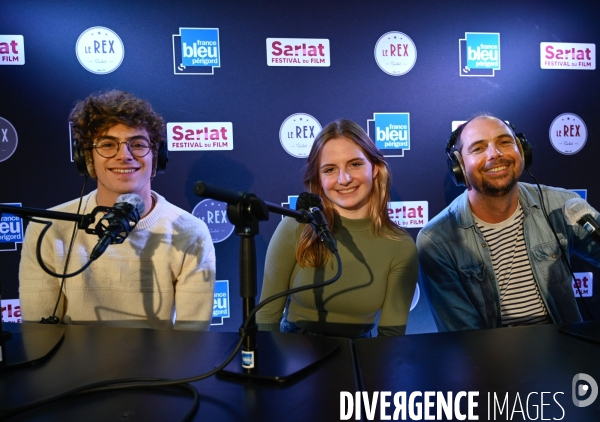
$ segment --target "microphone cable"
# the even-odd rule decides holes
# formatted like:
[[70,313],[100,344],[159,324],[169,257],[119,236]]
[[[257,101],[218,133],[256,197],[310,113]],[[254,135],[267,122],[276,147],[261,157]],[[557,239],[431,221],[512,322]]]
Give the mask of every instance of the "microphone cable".
[[593,322],[595,319],[593,315],[589,309],[586,302],[583,297],[573,270],[568,259],[567,253],[561,244],[557,234],[552,224],[546,209],[544,202],[543,192],[541,186],[537,180],[532,174],[528,168],[527,172],[531,178],[535,181],[540,199],[541,208],[545,218],[556,240],[563,257],[564,261],[568,268],[576,287],[579,297],[582,301],[581,302],[589,317],[590,317]]
[[319,288],[327,286],[338,280],[342,273],[342,263],[339,255],[336,251],[337,273],[331,279],[321,283],[293,288],[273,295],[256,305],[243,322],[239,331],[240,337],[231,354],[216,368],[208,372],[193,377],[173,380],[157,378],[130,378],[107,380],[81,386],[55,395],[12,407],[0,409],[0,415],[4,418],[16,415],[43,405],[57,401],[64,398],[98,392],[143,388],[159,388],[170,387],[183,389],[192,394],[193,401],[188,411],[181,420],[186,421],[191,420],[197,411],[200,399],[198,390],[189,383],[200,381],[218,373],[226,367],[235,357],[241,349],[250,322],[258,310],[272,301],[301,291]]
[[[46,226],[41,233],[36,246],[36,257],[40,265],[45,272],[57,278],[61,279],[58,296],[54,308],[52,315],[46,318],[42,317],[39,323],[42,324],[59,324],[61,319],[55,316],[59,305],[66,278],[71,277],[85,270],[89,265],[89,263],[80,271],[71,275],[67,275],[67,270],[73,245],[77,230],[77,222],[74,226],[70,242],[65,259],[65,264],[63,270],[63,275],[54,273],[45,266],[41,257],[41,241],[46,232],[53,223],[49,221],[38,220],[31,218],[26,218],[31,222],[45,224]],[[76,213],[79,214],[81,208],[83,196],[86,188],[88,177],[84,175],[84,181],[80,195],[78,206]]]
[[[96,227],[95,233],[98,234],[99,230],[104,229],[103,235],[100,235],[100,241],[92,251],[88,262],[80,269],[70,274],[66,274],[66,269],[68,264],[68,258],[65,265],[65,269],[62,275],[54,272],[47,267],[43,261],[41,253],[43,238],[53,222],[31,219],[29,220],[46,226],[41,232],[37,242],[36,255],[40,267],[48,274],[57,278],[69,278],[78,275],[89,267],[104,251],[109,244],[116,243],[122,243],[129,233],[135,226],[139,220],[139,212],[133,204],[124,201],[127,205],[135,207],[131,212],[135,212],[134,217],[134,222],[133,227],[128,226],[126,230],[125,226],[121,226],[126,233],[122,235],[112,232],[113,223],[110,223],[108,227],[101,227],[101,224],[105,217],[101,219],[99,224]],[[93,213],[89,217],[93,215],[100,209],[105,211],[107,216],[111,216],[118,220],[123,220],[123,216],[115,217],[111,210],[119,208],[119,202],[113,207],[95,207]],[[75,231],[79,228],[78,223],[76,223],[72,236],[67,259],[70,255],[73,244],[75,235]],[[91,232],[86,229],[86,233],[94,233],[94,231]],[[139,195],[131,195],[141,199]],[[143,210],[143,200],[141,206]],[[77,212],[79,214],[80,207]],[[121,195],[120,198],[126,195]],[[100,246],[104,247],[97,249]]]
[[[61,289],[64,284],[64,280],[67,278],[73,277],[81,273],[87,269],[91,264],[94,260],[90,259],[83,267],[76,271],[70,274],[66,274],[66,264],[65,267],[65,273],[61,274],[54,272],[47,267],[43,261],[41,254],[41,245],[44,237],[47,231],[53,223],[47,221],[37,220],[32,219],[33,222],[45,224],[45,226],[41,233],[36,246],[36,255],[38,262],[43,270],[48,274],[54,277],[58,278],[62,278]],[[60,299],[60,293],[59,291],[59,301]],[[74,235],[72,239],[73,241]]]

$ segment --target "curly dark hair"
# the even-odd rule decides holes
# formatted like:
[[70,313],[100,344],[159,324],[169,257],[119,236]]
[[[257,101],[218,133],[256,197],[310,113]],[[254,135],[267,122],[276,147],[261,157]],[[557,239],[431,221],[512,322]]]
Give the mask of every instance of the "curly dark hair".
[[164,134],[165,124],[162,116],[153,110],[151,104],[147,101],[136,97],[130,93],[117,90],[91,94],[85,100],[77,102],[70,114],[69,119],[72,125],[72,131],[75,139],[85,151],[86,161],[89,173],[92,177],[96,178],[92,157],[93,145],[94,140],[115,125],[120,124],[133,128],[142,128],[146,130],[150,138],[153,156],[153,176],[156,172],[157,154],[160,143],[164,141]]

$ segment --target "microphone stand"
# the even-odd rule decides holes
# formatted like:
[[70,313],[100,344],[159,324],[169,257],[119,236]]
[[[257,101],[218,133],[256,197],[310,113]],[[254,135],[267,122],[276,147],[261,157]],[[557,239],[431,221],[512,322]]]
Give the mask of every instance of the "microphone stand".
[[[9,331],[5,331],[2,319],[0,314],[0,372],[9,367],[39,360],[49,354],[60,342],[64,334],[64,329],[55,326],[22,324],[8,324],[12,326]],[[0,218],[3,212],[14,215],[29,217],[38,217],[77,222],[77,227],[89,233],[94,234],[95,230],[87,228],[95,221],[95,213],[109,209],[105,207],[98,207],[90,214],[84,215],[60,212],[34,208],[19,207],[0,204]],[[0,277],[0,299],[2,281]]]
[[[333,338],[304,335],[281,334],[285,337],[278,337],[273,333],[260,333],[263,347],[259,354],[257,343],[258,327],[253,314],[246,330],[240,330],[240,334],[244,337],[241,356],[237,356],[223,371],[227,375],[239,376],[283,382],[328,356],[340,346]],[[243,303],[243,312],[242,321],[245,321],[255,307],[255,298],[257,294],[255,235],[259,233],[259,222],[268,220],[270,212],[298,219],[304,217],[303,213],[282,207],[276,204],[264,201],[253,194],[237,192],[200,181],[194,185],[194,192],[197,196],[214,199],[228,204],[227,213],[230,222],[234,224],[236,233],[240,238],[240,293]],[[233,350],[233,345],[223,356],[228,357]]]

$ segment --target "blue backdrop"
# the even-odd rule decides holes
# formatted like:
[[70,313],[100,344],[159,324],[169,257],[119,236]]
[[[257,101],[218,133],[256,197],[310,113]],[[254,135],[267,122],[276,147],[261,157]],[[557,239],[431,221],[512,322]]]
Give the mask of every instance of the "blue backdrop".
[[[0,133],[0,202],[47,208],[78,197],[83,180],[71,162],[67,117],[75,102],[95,91],[117,88],[149,100],[168,123],[180,123],[176,132],[171,124],[171,135],[192,144],[207,133],[215,137],[195,151],[172,145],[166,173],[155,178],[152,187],[171,202],[191,212],[203,200],[192,193],[195,181],[202,180],[238,191],[253,192],[266,201],[283,204],[304,190],[301,181],[305,159],[294,156],[284,148],[288,125],[280,136],[281,125],[292,115],[301,114],[292,125],[301,137],[288,150],[310,147],[310,129],[302,131],[303,126],[325,125],[338,117],[355,120],[373,135],[384,128],[374,114],[393,113],[392,122],[406,122],[406,142],[388,160],[393,173],[392,201],[426,204],[425,222],[449,204],[463,190],[453,185],[447,171],[444,146],[454,121],[468,120],[475,112],[486,111],[512,122],[533,143],[533,173],[543,184],[583,190],[592,205],[600,208],[600,191],[593,179],[600,121],[597,117],[600,81],[595,66],[595,45],[600,39],[600,6],[595,1],[389,1],[177,1],[58,1],[4,0],[0,6]],[[230,315],[212,329],[236,331],[241,321],[241,302],[238,297],[238,237],[226,235],[226,226],[211,229],[225,239],[216,244],[218,280],[229,281],[220,286],[221,302],[228,288]],[[18,267],[21,244],[0,243],[0,271],[5,299],[18,299]],[[587,133],[585,144],[575,154],[550,131],[554,120],[568,119]],[[410,314],[408,333],[435,331],[428,306],[422,298]],[[280,217],[273,214],[256,236],[259,281],[262,277],[266,248]],[[585,57],[557,55],[557,51],[581,48]],[[595,272],[594,268],[575,258],[575,271]],[[600,305],[596,295],[585,299],[598,314]],[[419,217],[407,229],[415,237],[419,229]],[[13,132],[19,137],[15,152],[10,152]],[[195,133],[187,141],[181,139],[186,128]],[[120,63],[102,62],[103,57],[116,57]],[[576,62],[593,63],[593,67],[573,67]],[[218,225],[219,209],[214,208],[211,215]],[[87,31],[93,27],[104,27],[96,35]],[[541,43],[550,43],[550,50],[541,50]],[[110,74],[101,70],[119,64]],[[286,44],[291,46],[289,57],[284,54]],[[321,59],[296,63],[294,59]],[[584,143],[582,132],[574,141]]]

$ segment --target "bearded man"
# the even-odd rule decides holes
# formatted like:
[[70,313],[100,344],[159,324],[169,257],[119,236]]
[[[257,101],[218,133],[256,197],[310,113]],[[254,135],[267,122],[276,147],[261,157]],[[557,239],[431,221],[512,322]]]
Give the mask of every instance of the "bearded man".
[[[566,201],[579,195],[563,189],[541,186],[541,195],[536,186],[518,181],[524,169],[531,165],[531,146],[522,134],[516,134],[513,127],[498,118],[486,115],[473,118],[452,133],[446,148],[452,173],[458,183],[468,188],[420,231],[417,238],[420,266],[419,281],[427,296],[439,331],[450,331],[552,323],[566,323],[582,321],[571,285],[572,277],[568,263],[571,253],[576,253],[598,267],[600,260],[600,246],[594,242],[584,228],[566,222],[562,208]],[[591,216],[598,220],[598,212],[590,207]]]

